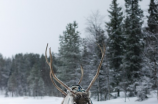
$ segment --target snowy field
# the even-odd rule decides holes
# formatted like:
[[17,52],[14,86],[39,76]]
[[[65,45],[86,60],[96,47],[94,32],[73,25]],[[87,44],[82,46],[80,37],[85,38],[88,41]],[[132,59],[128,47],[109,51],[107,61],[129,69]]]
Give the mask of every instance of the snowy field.
[[[38,97],[35,98],[31,97],[5,97],[1,95],[0,98],[0,104],[61,104],[61,102],[63,98],[55,97],[42,97],[44,98]],[[148,97],[150,98],[146,100],[141,102],[135,100],[137,99],[136,97],[125,99],[127,100],[126,103],[124,98],[119,98],[107,101],[100,101],[100,102],[93,100],[93,104],[158,104],[158,101],[155,94],[153,94]]]

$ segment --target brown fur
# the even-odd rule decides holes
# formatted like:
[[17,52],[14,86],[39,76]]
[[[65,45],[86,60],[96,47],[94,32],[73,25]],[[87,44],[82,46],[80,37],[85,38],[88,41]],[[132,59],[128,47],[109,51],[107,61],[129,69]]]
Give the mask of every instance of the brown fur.
[[73,96],[74,104],[90,104],[90,101],[89,94],[85,92],[78,92],[78,94],[77,92],[75,96]]

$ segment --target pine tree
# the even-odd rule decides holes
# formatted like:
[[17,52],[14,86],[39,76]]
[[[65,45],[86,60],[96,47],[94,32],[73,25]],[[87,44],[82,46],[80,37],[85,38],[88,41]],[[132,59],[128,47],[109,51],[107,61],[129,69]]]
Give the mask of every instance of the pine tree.
[[30,94],[34,96],[38,96],[40,94],[38,93],[40,90],[38,84],[39,78],[40,80],[40,74],[41,76],[40,71],[39,64],[38,63],[34,64],[34,65],[31,70],[30,73],[30,74],[27,78],[27,83],[29,84],[29,88]]
[[118,93],[117,96],[120,96],[119,91],[120,91],[119,84],[119,83],[121,79],[120,73],[121,69],[120,66],[122,63],[123,47],[123,33],[122,35],[123,31],[122,30],[123,26],[123,22],[122,22],[124,17],[123,16],[122,8],[117,4],[117,0],[112,0],[112,4],[110,6],[110,11],[107,12],[109,12],[110,22],[106,23],[107,30],[109,38],[108,39],[108,45],[107,56],[109,63],[109,67],[112,73],[111,73],[114,80],[113,79],[112,85]]
[[[57,91],[55,87],[53,85],[50,79],[49,73],[50,71],[48,64],[46,63],[45,56],[43,55],[41,55],[40,62],[40,69],[38,70],[41,70],[41,78],[43,79],[44,85],[44,94],[46,95],[53,96],[51,95],[55,96],[54,91]],[[55,63],[56,59],[53,55],[52,53],[53,59],[53,67],[54,65],[54,61]]]
[[[156,3],[156,0],[150,0],[150,3],[148,11],[149,14],[148,19],[148,26],[146,30],[145,31],[145,35],[144,39],[146,43],[145,47],[146,51],[144,52],[146,52],[146,56],[149,63],[147,63],[149,68],[148,68],[150,71],[150,75],[148,72],[148,77],[150,77],[152,81],[153,85],[151,86],[155,89],[158,90],[158,84],[157,80],[158,70],[157,66],[158,66],[157,64],[158,60],[158,3]],[[158,94],[157,92],[157,96],[158,98]]]
[[60,73],[58,74],[60,79],[69,86],[74,85],[72,84],[77,84],[78,81],[80,77],[79,78],[80,74],[80,67],[79,67],[81,55],[80,52],[80,36],[78,30],[77,32],[78,24],[74,21],[73,23],[69,23],[66,27],[66,30],[62,33],[64,34],[59,37],[60,38],[60,42],[59,57],[61,65],[58,71]]
[[45,89],[44,91],[45,87],[44,89],[44,82],[42,78],[40,77],[38,81],[38,90],[39,88],[38,92],[39,96],[42,96],[40,97],[44,96]]
[[11,59],[7,59],[3,58],[3,57],[0,53],[0,88],[1,90],[5,90],[7,86],[7,83],[8,81],[11,68]]
[[13,98],[15,92],[17,89],[17,85],[16,76],[14,72],[10,77],[8,81],[8,83],[7,87],[9,91],[10,92],[11,92]]
[[124,73],[123,75],[126,76],[126,85],[128,82],[128,87],[131,92],[130,94],[131,94],[133,90],[135,95],[136,93],[136,87],[140,78],[140,71],[142,67],[141,65],[142,61],[141,55],[142,51],[142,34],[141,29],[143,21],[142,22],[143,12],[140,8],[138,4],[140,0],[125,0],[126,12],[126,16],[124,30],[125,39],[124,50],[124,55],[122,68]]
[[158,4],[155,3],[155,0],[150,0],[150,3],[148,11],[149,14],[148,19],[147,23],[148,21],[148,30],[152,33],[158,33]]

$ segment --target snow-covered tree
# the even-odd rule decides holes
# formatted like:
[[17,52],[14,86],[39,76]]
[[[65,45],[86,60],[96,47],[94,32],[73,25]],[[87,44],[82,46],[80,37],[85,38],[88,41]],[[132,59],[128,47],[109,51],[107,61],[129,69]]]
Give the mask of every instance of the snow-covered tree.
[[9,79],[9,75],[11,70],[11,63],[12,63],[11,59],[7,58],[9,59],[3,58],[3,57],[0,53],[0,90],[5,90],[6,86],[7,88],[7,83]]
[[34,64],[34,65],[31,70],[28,77],[27,78],[27,82],[29,86],[29,91],[30,95],[37,96],[39,96],[40,91],[40,87],[42,87],[38,85],[39,83],[40,78],[41,80],[41,75],[40,68],[38,63]]
[[[157,69],[158,63],[157,65],[158,61],[158,14],[157,16],[158,12],[158,2],[157,4],[156,0],[150,0],[150,3],[148,11],[149,14],[148,19],[148,28],[147,26],[145,30],[144,28],[144,32],[145,36],[144,34],[145,45],[144,52],[146,61],[145,59],[145,63],[147,64],[144,64],[144,68],[146,68],[146,71],[143,72],[146,72],[146,76],[149,77],[152,83],[152,88],[153,88],[158,90],[158,81],[157,83],[158,77],[158,67]],[[158,97],[158,94],[157,95]]]
[[148,19],[147,23],[148,21],[148,30],[152,33],[158,33],[158,3],[157,5],[156,0],[150,0],[150,3],[148,11],[149,14]]
[[141,65],[142,61],[142,56],[141,58],[142,50],[142,33],[141,28],[142,30],[142,23],[143,23],[142,19],[143,15],[143,11],[141,9],[139,5],[139,1],[141,0],[125,0],[126,12],[126,16],[124,28],[124,36],[125,40],[124,45],[124,55],[123,60],[122,69],[124,73],[122,74],[126,75],[126,80],[129,85],[128,86],[131,93],[129,94],[134,93],[131,96],[135,95],[137,93],[136,91],[136,87],[140,78],[140,71],[142,67]]
[[117,91],[117,96],[120,96],[120,92],[119,83],[121,80],[121,69],[120,65],[122,64],[123,46],[123,29],[122,31],[123,25],[123,17],[124,19],[123,15],[122,8],[118,6],[117,0],[112,0],[112,4],[110,6],[109,15],[110,21],[106,23],[107,30],[109,38],[108,39],[107,44],[108,42],[107,56],[108,64],[111,71],[110,71],[113,78],[113,82],[112,80],[111,85],[113,86],[113,90]]
[[13,97],[15,92],[17,89],[17,85],[16,76],[14,72],[9,78],[7,87],[9,92],[11,92],[12,97]]
[[77,84],[78,81],[80,77],[80,65],[79,67],[80,63],[81,56],[80,49],[80,33],[77,31],[78,25],[75,21],[73,23],[69,23],[66,27],[66,29],[63,33],[63,35],[60,35],[59,40],[60,41],[59,56],[60,62],[61,64],[58,71],[58,77],[65,83],[69,86],[71,86]]
[[44,96],[45,91],[44,88],[45,90],[44,86],[44,82],[42,78],[40,77],[38,81],[38,90],[39,88],[38,92],[39,96],[42,96],[40,97]]

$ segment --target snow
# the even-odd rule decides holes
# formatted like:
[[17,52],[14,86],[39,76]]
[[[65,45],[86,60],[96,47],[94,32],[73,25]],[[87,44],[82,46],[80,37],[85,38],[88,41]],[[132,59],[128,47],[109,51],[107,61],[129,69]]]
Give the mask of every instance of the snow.
[[4,97],[0,96],[0,104],[61,104],[61,102],[63,98],[53,97],[41,97],[43,98],[39,97],[34,97],[36,98],[30,97]]
[[[64,99],[60,97],[47,97],[49,96],[44,97],[40,98],[42,97],[26,97],[28,96],[24,97],[4,97],[4,95],[0,95],[0,104],[61,104],[62,100]],[[152,92],[154,93],[152,94],[148,97],[150,98],[144,101],[136,101],[137,99],[136,97],[128,98],[127,98],[125,103],[125,98],[121,97],[116,99],[105,101],[101,101],[99,102],[95,100],[91,100],[93,101],[93,104],[157,104],[158,102],[157,98],[156,97],[156,93]]]

